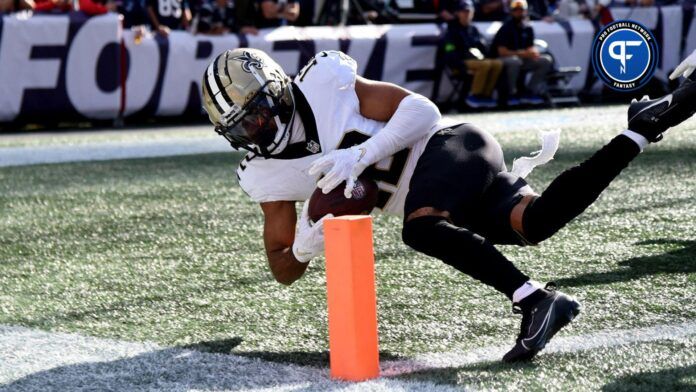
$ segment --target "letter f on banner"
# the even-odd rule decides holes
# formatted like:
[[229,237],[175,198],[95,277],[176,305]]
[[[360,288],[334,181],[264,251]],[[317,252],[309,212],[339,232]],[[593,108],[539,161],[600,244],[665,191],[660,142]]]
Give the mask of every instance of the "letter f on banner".
[[[626,74],[626,61],[631,59],[634,56],[631,54],[626,54],[626,46],[639,46],[643,43],[640,41],[616,41],[611,43],[608,50],[610,57],[621,62],[620,73],[622,74]],[[615,52],[615,48],[618,46],[620,48],[618,53]]]
[[[33,58],[32,52],[35,47],[52,46],[65,47],[67,40],[70,18],[66,16],[44,15],[35,15],[28,19],[12,17],[4,17],[0,26],[2,30],[0,37],[0,121],[12,121],[20,113],[25,105],[24,96],[26,90],[35,89],[55,90],[58,84],[61,64],[61,60],[57,57]],[[55,96],[65,96],[65,92],[57,92]]]

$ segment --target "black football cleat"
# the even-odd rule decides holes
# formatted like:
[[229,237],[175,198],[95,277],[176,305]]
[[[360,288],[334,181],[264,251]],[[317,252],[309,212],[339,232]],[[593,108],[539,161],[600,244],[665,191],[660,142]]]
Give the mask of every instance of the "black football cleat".
[[693,115],[696,111],[696,81],[686,79],[675,91],[660,98],[651,100],[646,95],[639,101],[634,100],[630,105],[628,111],[628,129],[642,135],[651,142],[656,142],[662,139],[662,133],[669,128],[679,124]]
[[[502,357],[504,362],[515,362],[531,360],[538,352],[542,350],[549,341],[558,331],[569,323],[579,314],[581,306],[575,299],[561,292],[555,291],[555,284],[549,283],[542,292],[542,297],[526,309],[521,308],[519,304],[513,304],[513,312],[522,314],[521,330],[514,347]],[[534,292],[533,296],[538,294]]]

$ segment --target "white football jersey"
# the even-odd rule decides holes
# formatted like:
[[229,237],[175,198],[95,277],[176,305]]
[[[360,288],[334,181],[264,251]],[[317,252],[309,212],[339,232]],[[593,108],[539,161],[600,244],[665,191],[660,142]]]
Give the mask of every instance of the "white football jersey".
[[[371,120],[361,115],[358,98],[355,91],[355,85],[357,65],[355,61],[344,53],[336,51],[325,51],[317,54],[300,72],[294,80],[312,111],[322,152],[295,159],[265,159],[258,157],[243,159],[237,171],[240,186],[255,202],[286,201],[303,201],[309,198],[315,189],[318,176],[309,176],[308,171],[311,163],[322,155],[339,148],[347,148],[361,143],[382,129],[386,123]],[[423,137],[413,145],[377,163],[372,178],[376,180],[379,188],[378,210],[385,213],[403,215],[404,201],[409,189],[410,180],[418,159],[430,137],[438,130],[447,126],[439,122],[429,130],[424,130]]]

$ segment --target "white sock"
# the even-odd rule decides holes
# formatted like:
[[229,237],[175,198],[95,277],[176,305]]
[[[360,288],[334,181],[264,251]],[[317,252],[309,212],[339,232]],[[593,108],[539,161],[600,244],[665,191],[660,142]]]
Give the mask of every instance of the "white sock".
[[629,130],[626,130],[621,134],[626,136],[635,142],[639,147],[641,151],[642,152],[645,147],[649,144],[649,141],[643,136],[633,131]]
[[518,303],[531,294],[537,290],[545,287],[540,283],[533,280],[529,280],[517,289],[514,291],[512,299],[513,303]]

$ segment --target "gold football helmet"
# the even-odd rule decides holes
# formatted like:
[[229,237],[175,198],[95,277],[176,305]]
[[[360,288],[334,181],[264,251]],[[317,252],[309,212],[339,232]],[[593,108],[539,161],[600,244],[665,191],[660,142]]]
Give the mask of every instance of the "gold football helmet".
[[233,50],[228,50],[219,55],[206,69],[202,82],[203,104],[217,133],[225,137],[235,149],[244,149],[266,157],[282,151],[289,141],[295,109],[289,78],[280,66],[263,51],[249,48],[240,48]]

